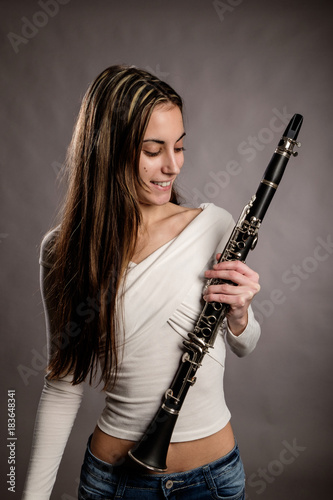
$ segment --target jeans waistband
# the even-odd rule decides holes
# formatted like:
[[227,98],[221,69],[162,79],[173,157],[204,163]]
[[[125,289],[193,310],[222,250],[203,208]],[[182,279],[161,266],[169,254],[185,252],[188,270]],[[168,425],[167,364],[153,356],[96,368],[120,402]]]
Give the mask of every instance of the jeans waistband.
[[[213,477],[221,472],[221,468],[228,464],[230,462],[239,457],[239,451],[236,439],[235,441],[235,446],[231,451],[222,457],[214,461],[194,469],[182,472],[178,472],[168,473],[167,471],[163,473],[153,474],[143,472],[135,470],[135,476],[142,478],[146,477],[151,482],[160,482],[160,478],[165,478],[184,481],[188,480],[193,475],[204,473],[204,471],[209,469],[210,473]],[[91,435],[88,440],[85,458],[86,463],[96,467],[102,472],[112,475],[117,475],[126,472],[130,476],[132,476],[131,469],[126,466],[125,460],[116,464],[111,464],[103,461],[93,455],[90,449]]]

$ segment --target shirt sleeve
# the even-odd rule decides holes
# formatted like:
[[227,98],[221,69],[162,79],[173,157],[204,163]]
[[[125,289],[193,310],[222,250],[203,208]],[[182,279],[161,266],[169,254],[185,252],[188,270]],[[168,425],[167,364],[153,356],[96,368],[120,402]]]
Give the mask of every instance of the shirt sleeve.
[[[82,399],[83,391],[83,384],[72,385],[72,375],[56,380],[49,380],[45,377],[44,385],[40,399],[35,422],[31,455],[22,500],[49,500],[62,456]],[[40,264],[40,284],[45,316],[48,349],[49,357],[52,353],[52,300],[47,293],[50,286],[50,273],[51,267],[49,263],[49,246],[52,238],[48,236],[42,241]]]
[[223,322],[222,327],[222,331],[225,335],[225,337],[232,351],[239,357],[243,357],[252,352],[255,348],[260,336],[261,330],[260,326],[254,316],[253,309],[252,311],[251,305],[248,310],[248,323],[245,329],[241,334],[237,336],[232,333],[228,326],[226,318]]

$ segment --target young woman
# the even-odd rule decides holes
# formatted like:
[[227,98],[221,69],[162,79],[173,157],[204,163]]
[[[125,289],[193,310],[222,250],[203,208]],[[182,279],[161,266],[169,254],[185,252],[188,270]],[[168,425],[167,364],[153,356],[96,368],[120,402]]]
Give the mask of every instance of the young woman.
[[[211,204],[192,209],[179,206],[174,183],[184,163],[184,129],[181,98],[170,86],[147,72],[132,67],[114,66],[105,70],[92,84],[83,100],[67,159],[70,183],[59,225],[44,237],[41,247],[41,287],[45,310],[49,350],[49,366],[37,414],[32,454],[23,499],[28,500],[49,500],[61,458],[81,400],[83,381],[92,382],[99,366],[105,393],[105,407],[89,440],[81,473],[78,499],[173,499],[244,498],[244,471],[230,423],[230,414],[224,400],[223,379],[226,341],[237,355],[242,356],[253,350],[261,332],[249,304],[260,288],[257,274],[241,262],[214,263],[217,254],[222,251],[234,226],[232,218],[226,211]],[[183,340],[193,328],[205,301],[220,301],[231,305],[212,352],[206,355],[194,386],[190,389],[177,421],[167,456],[168,471],[162,474],[140,470],[127,458],[127,453],[140,438],[160,405],[161,398],[173,379],[181,357]],[[205,289],[205,277],[229,279],[238,285],[213,285]]]

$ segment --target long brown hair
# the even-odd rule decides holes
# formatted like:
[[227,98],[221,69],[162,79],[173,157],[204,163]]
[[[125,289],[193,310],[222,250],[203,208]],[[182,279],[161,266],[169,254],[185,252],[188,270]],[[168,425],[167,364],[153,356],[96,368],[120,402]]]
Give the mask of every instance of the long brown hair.
[[[83,100],[66,160],[69,177],[69,186],[61,214],[61,223],[52,250],[52,287],[49,292],[56,304],[53,329],[56,333],[51,344],[53,353],[49,365],[48,378],[57,378],[72,373],[74,385],[89,377],[90,383],[97,370],[97,360],[101,358],[101,375],[106,387],[116,379],[117,366],[117,295],[135,247],[139,226],[141,221],[136,186],[142,184],[139,177],[139,159],[146,127],[155,106],[162,104],[174,104],[182,110],[182,99],[169,85],[147,72],[134,67],[112,66],[103,71],[90,86]],[[171,201],[178,203],[177,195],[173,190]]]

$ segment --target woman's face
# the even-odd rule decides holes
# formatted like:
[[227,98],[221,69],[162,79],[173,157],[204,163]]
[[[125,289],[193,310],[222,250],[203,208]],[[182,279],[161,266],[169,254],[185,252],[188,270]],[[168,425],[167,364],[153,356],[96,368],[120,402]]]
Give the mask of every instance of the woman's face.
[[154,109],[148,124],[144,138],[139,164],[139,175],[145,187],[138,186],[137,190],[140,203],[151,205],[162,205],[169,202],[173,183],[178,175],[184,162],[184,155],[183,140],[185,135],[182,115],[180,110],[177,106],[161,105]]

